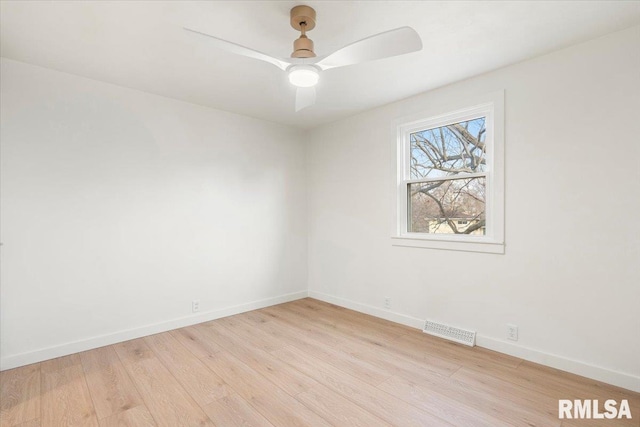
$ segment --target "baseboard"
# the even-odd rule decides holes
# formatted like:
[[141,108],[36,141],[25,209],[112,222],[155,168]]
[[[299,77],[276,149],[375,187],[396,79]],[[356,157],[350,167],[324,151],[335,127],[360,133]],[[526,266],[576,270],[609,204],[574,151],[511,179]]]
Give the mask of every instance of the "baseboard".
[[308,294],[309,297],[333,304],[356,311],[408,326],[420,329],[424,326],[424,320],[419,319],[373,306],[334,296],[314,291],[309,291]]
[[573,359],[510,343],[490,337],[481,335],[476,335],[476,342],[478,346],[517,357],[529,361],[561,370],[585,377],[620,387],[631,391],[640,392],[640,377],[625,373],[593,365]]
[[[636,392],[640,392],[640,377],[589,364],[584,362],[556,355],[510,343],[497,339],[479,334],[476,335],[476,342],[478,346],[540,364],[613,385]],[[423,328],[424,320],[346,299],[310,290],[307,296],[356,311],[419,329]]]
[[308,296],[307,290],[259,300],[174,319],[167,321],[121,331],[110,334],[89,338],[29,352],[6,357],[0,360],[0,370],[6,370],[71,354],[142,337],[212,320],[295,300],[304,298]]

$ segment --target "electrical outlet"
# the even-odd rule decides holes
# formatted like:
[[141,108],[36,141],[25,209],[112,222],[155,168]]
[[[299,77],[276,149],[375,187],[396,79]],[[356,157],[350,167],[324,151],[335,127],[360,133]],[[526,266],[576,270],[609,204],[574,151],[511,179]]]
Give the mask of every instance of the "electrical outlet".
[[391,298],[389,297],[385,297],[384,300],[384,308],[387,309],[391,309]]
[[199,311],[200,300],[193,300],[192,303],[192,312],[195,313]]
[[517,341],[518,339],[518,326],[516,325],[511,324],[507,324],[507,338],[510,340]]

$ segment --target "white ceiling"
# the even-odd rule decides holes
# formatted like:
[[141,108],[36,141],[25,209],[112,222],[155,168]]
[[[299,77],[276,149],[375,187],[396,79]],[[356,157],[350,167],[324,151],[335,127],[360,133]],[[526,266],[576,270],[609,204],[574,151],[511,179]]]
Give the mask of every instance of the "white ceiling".
[[[579,42],[640,23],[640,1],[522,1],[500,2],[476,1],[379,1],[359,2],[314,0],[306,2],[286,1],[90,1],[2,1],[0,12],[0,54],[5,57],[194,103],[295,126],[309,128]],[[314,41],[318,55],[327,54],[344,45],[376,33],[406,25],[414,27],[422,38],[424,47],[421,52],[324,72],[318,87],[317,105],[294,113],[295,90],[288,82],[285,73],[270,64],[230,54],[212,47],[206,40],[181,29],[189,26],[275,56],[288,57],[298,33],[289,26],[289,10],[297,4],[308,4],[317,10],[317,27],[308,34]]]

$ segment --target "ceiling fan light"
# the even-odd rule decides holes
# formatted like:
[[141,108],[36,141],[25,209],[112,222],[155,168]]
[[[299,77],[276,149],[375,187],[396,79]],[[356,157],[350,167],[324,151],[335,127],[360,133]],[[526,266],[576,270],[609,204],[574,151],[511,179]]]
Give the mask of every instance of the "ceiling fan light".
[[313,87],[318,83],[319,79],[319,75],[318,71],[315,67],[311,66],[297,65],[299,66],[293,66],[289,71],[288,75],[290,83],[298,87]]

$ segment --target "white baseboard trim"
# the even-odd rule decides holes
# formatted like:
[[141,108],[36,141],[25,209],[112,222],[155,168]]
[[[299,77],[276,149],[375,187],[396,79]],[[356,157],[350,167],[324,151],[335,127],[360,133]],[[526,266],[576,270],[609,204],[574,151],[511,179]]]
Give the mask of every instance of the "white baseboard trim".
[[200,323],[249,311],[304,298],[308,296],[308,291],[300,291],[224,308],[178,318],[158,323],[147,325],[100,336],[85,339],[6,357],[0,360],[0,370],[6,370],[59,357],[109,345]]
[[315,291],[309,290],[308,295],[309,297],[333,304],[356,311],[374,316],[415,328],[422,329],[426,321],[398,313],[388,310],[365,304],[342,298],[333,296]]
[[[475,342],[478,346],[540,364],[603,382],[640,393],[640,377],[630,374],[616,371],[568,358],[521,346],[483,335],[477,333]],[[323,301],[356,311],[419,329],[423,328],[425,320],[420,319],[343,298],[309,290],[308,296]]]
[[640,377],[625,373],[593,365],[573,359],[517,345],[487,336],[477,335],[476,342],[478,346],[517,357],[529,361],[561,370],[637,392],[640,392]]

